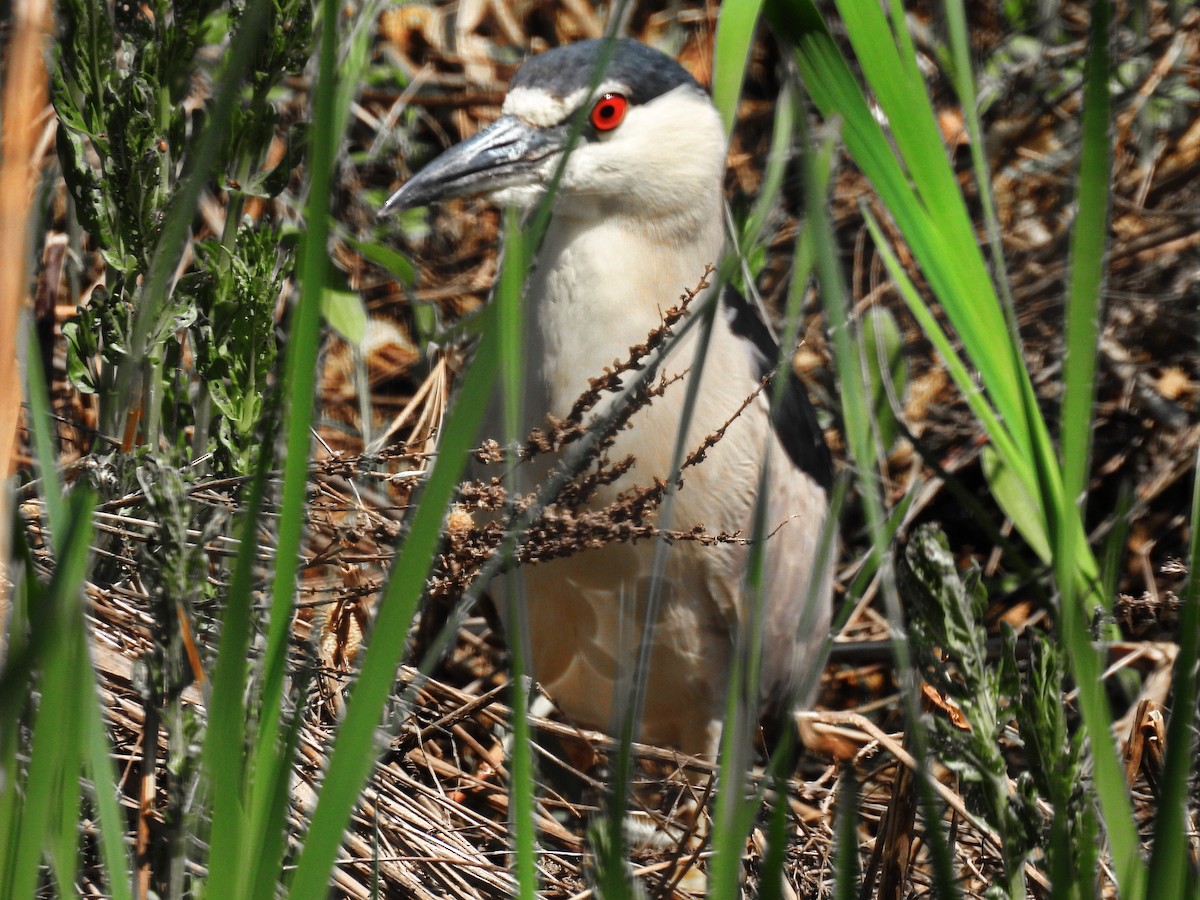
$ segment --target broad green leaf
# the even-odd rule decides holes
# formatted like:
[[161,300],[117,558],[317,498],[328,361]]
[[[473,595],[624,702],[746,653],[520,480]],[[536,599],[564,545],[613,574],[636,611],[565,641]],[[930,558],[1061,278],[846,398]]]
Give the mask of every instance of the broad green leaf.
[[983,448],[981,459],[983,471],[987,480],[989,489],[1005,514],[1011,518],[1019,533],[1042,562],[1049,563],[1052,557],[1049,538],[1046,532],[1044,514],[1024,483],[1017,477],[995,449],[990,445]]
[[353,291],[327,286],[321,296],[321,311],[323,319],[338,335],[354,346],[361,346],[367,332],[368,316],[360,295]]
[[412,262],[403,254],[392,248],[373,241],[359,240],[351,238],[345,238],[346,242],[365,259],[382,268],[405,286],[412,286],[416,280],[416,273]]

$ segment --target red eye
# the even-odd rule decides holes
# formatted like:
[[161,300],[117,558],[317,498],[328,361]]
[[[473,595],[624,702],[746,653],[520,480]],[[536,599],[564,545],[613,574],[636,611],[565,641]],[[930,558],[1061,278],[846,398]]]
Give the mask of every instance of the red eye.
[[628,108],[628,101],[623,95],[615,93],[606,93],[597,101],[592,110],[590,116],[591,123],[596,130],[601,132],[610,131],[621,124]]

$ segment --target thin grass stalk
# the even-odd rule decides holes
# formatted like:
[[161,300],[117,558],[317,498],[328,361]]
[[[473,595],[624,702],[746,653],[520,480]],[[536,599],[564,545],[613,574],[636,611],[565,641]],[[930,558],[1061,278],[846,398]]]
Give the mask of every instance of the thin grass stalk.
[[[307,229],[303,238],[299,299],[292,313],[281,391],[286,430],[276,563],[273,579],[261,692],[261,717],[255,739],[254,758],[248,798],[249,833],[282,852],[282,843],[274,840],[275,831],[284,821],[286,803],[280,804],[280,786],[290,777],[291,759],[279,751],[288,742],[281,730],[285,673],[301,541],[304,531],[313,410],[316,387],[321,301],[330,265],[325,246],[329,231],[328,213],[333,161],[340,136],[334,122],[338,9],[334,2],[324,2],[319,9],[321,26],[313,106],[313,149],[309,161],[309,179],[305,215]],[[247,860],[252,877],[243,883],[243,890],[276,878],[279,860],[275,853],[259,853]]]
[[124,816],[118,802],[119,791],[113,756],[113,747],[104,723],[102,700],[95,687],[96,670],[93,665],[83,670],[88,679],[86,684],[88,701],[82,704],[85,759],[88,776],[92,782],[103,869],[107,877],[107,890],[112,900],[127,900],[131,899],[132,870],[124,838],[125,830]]
[[[727,231],[734,246],[734,255],[741,266],[747,299],[757,301],[754,279],[748,257],[763,244],[764,231],[773,212],[780,202],[795,131],[794,116],[807,114],[797,103],[792,87],[787,80],[781,84],[776,100],[771,141],[759,189],[752,208],[742,225],[740,234],[728,205],[725,206]],[[781,347],[794,348],[796,338],[794,334],[788,341],[781,342]],[[795,328],[798,335],[800,322],[787,319]]]
[[1189,794],[1188,787],[1196,766],[1196,726],[1198,679],[1197,665],[1200,658],[1200,450],[1193,472],[1193,492],[1191,508],[1188,580],[1183,593],[1184,604],[1179,630],[1180,650],[1175,662],[1171,712],[1166,739],[1166,758],[1159,795],[1161,799],[1155,819],[1154,838],[1146,897],[1170,897],[1194,895],[1196,890],[1196,873],[1190,857],[1189,836],[1191,829],[1187,805]]
[[[764,780],[772,786],[772,803],[767,824],[767,850],[761,864],[759,891],[759,900],[783,900],[789,833],[788,772],[780,771],[781,765]],[[781,745],[776,751],[776,759],[789,760],[793,758],[796,738],[794,730],[788,729],[784,733]]]
[[833,862],[835,876],[833,894],[837,900],[855,900],[859,895],[860,866],[858,832],[858,785],[853,766],[848,765],[843,768],[840,780],[839,799],[836,816],[836,839],[833,850],[834,858]]
[[[760,801],[745,796],[745,783],[750,764],[749,750],[752,738],[752,710],[757,708],[759,666],[761,657],[762,575],[766,491],[762,489],[766,473],[765,457],[754,512],[753,536],[748,577],[743,587],[752,611],[738,637],[727,689],[725,726],[722,733],[717,802],[712,839],[715,856],[709,876],[710,890],[718,896],[737,892],[744,839]],[[754,32],[761,9],[761,0],[740,0],[722,7],[718,23],[713,68],[713,100],[721,117],[728,142],[737,118],[737,109]],[[637,722],[644,697],[649,654],[665,570],[668,543],[662,537],[657,544],[653,579],[635,677],[635,692],[630,719]],[[687,450],[687,423],[691,421],[703,375],[716,305],[706,311],[701,324],[670,471],[678,473]],[[672,478],[660,512],[663,527],[668,529],[677,478]],[[717,296],[724,288],[729,266],[723,262],[718,268],[719,276],[711,290]],[[732,228],[733,255],[744,263],[736,232]],[[628,753],[622,741],[621,766],[628,766]],[[777,128],[776,137],[786,138],[791,131]],[[747,271],[746,292],[753,289],[753,280]]]
[[1088,588],[1077,581],[1079,540],[1075,530],[1082,530],[1080,514],[1088,472],[1101,290],[1104,277],[1108,222],[1110,153],[1108,80],[1110,68],[1108,50],[1111,11],[1107,0],[1097,0],[1092,7],[1092,19],[1084,86],[1083,143],[1078,192],[1079,209],[1072,235],[1072,253],[1066,317],[1066,357],[1064,361],[1064,398],[1061,423],[1062,487],[1058,500],[1062,528],[1051,531],[1055,539],[1055,573],[1061,595],[1060,606],[1064,636],[1079,692],[1080,707],[1091,742],[1095,770],[1094,782],[1104,816],[1118,886],[1124,897],[1141,897],[1147,880],[1131,803],[1112,733],[1112,718],[1100,676],[1103,664],[1091,642],[1088,624],[1083,615],[1080,591]]
[[1086,71],[1082,125],[1083,146],[1077,194],[1078,208],[1071,236],[1071,260],[1066,311],[1066,345],[1063,366],[1064,393],[1060,433],[1064,496],[1082,510],[1086,505],[1086,488],[1090,459],[1098,343],[1110,210],[1110,181],[1111,159],[1108,40],[1111,11],[1107,0],[1092,3],[1092,33]]
[[[52,825],[76,831],[76,817],[54,823],[52,813],[68,806],[77,810],[81,794],[79,778],[85,760],[78,739],[83,704],[91,698],[80,690],[78,648],[86,642],[81,597],[82,587],[90,554],[94,493],[84,488],[72,492],[63,526],[55,543],[57,564],[49,585],[43,590],[34,588],[33,598],[45,614],[38,626],[51,632],[39,655],[42,699],[33,722],[30,755],[18,833],[13,835],[13,854],[6,867],[6,897],[35,897],[44,852],[55,844],[61,857],[65,836],[50,834]],[[71,884],[58,884],[63,893],[71,891]],[[56,870],[61,876],[64,871],[60,858]],[[29,587],[35,585],[30,574]]]
[[746,784],[752,761],[750,755],[754,714],[758,706],[762,642],[763,607],[765,600],[763,586],[764,546],[767,533],[766,510],[769,487],[767,480],[770,449],[769,436],[758,481],[758,490],[753,513],[748,571],[742,588],[749,606],[750,616],[736,637],[731,675],[727,689],[725,723],[722,736],[718,791],[712,840],[715,853],[709,879],[713,896],[735,896],[739,888],[745,839],[758,807],[758,798],[746,796]]
[[264,669],[264,722],[258,749],[260,761],[274,753],[288,646],[288,636],[304,521],[320,333],[320,305],[330,266],[326,245],[329,232],[329,197],[336,146],[339,141],[333,119],[336,84],[337,5],[331,0],[324,0],[319,11],[321,26],[313,107],[313,150],[309,162],[309,181],[305,212],[306,230],[303,240],[299,300],[292,312],[282,386],[286,423],[283,478],[276,566],[272,583],[270,619]]
[[27,704],[38,654],[35,645],[39,632],[35,632],[27,642],[25,636],[29,621],[29,613],[40,596],[39,585],[33,577],[33,561],[27,545],[22,541],[17,544],[12,565],[19,557],[24,577],[14,575],[14,586],[11,595],[12,602],[7,623],[11,639],[0,679],[0,771],[3,775],[0,785],[0,896],[11,896],[11,880],[16,867],[16,854],[21,831],[24,794],[18,779],[25,773],[17,753],[21,747],[21,723]]
[[291,896],[297,900],[323,898],[344,827],[376,756],[375,736],[381,713],[391,693],[397,668],[404,651],[408,629],[423,593],[425,581],[440,537],[444,513],[461,477],[468,451],[474,442],[482,412],[488,402],[497,373],[499,348],[491,306],[483,311],[485,327],[457,399],[444,424],[437,460],[421,495],[408,536],[397,555],[384,592],[357,680],[351,689],[342,723],[338,730],[317,803],[291,885]]
[[[256,855],[251,881],[241,889],[250,896],[264,900],[278,897],[280,892],[282,861],[290,843],[295,838],[288,822],[294,775],[293,764],[298,758],[301,733],[305,719],[297,713],[288,718],[281,737],[278,752],[279,764],[266,771],[259,769],[254,772],[253,797],[264,799],[253,812],[259,814],[251,820],[250,835],[259,842],[250,845]],[[307,680],[298,684],[297,693],[301,696],[307,695]]]
[[[28,877],[24,871],[40,862],[40,844],[35,861],[22,865],[22,854],[32,828],[29,824],[29,781],[33,760],[22,769],[18,755],[23,716],[40,673],[39,666],[53,651],[52,644],[62,639],[54,618],[58,608],[44,597],[45,589],[36,579],[32,557],[24,541],[17,542],[24,555],[23,578],[17,578],[15,560],[9,564],[16,587],[2,621],[8,632],[0,678],[0,896],[14,896],[15,885]],[[56,464],[56,455],[48,431],[49,398],[44,384],[37,378],[26,378],[24,386],[27,393],[34,454],[42,474],[51,547],[55,547],[54,534],[63,540],[68,526]],[[39,358],[36,340],[30,340],[31,326],[26,326],[27,341],[34,349],[26,371],[43,371],[32,363]],[[49,622],[42,616],[42,627],[33,628],[32,611],[48,610]]]
[[[125,828],[117,802],[118,795],[112,758],[112,747],[104,726],[101,702],[96,689],[96,671],[91,662],[90,643],[86,638],[86,624],[81,615],[80,635],[69,634],[67,639],[76,644],[71,655],[75,662],[87,660],[89,664],[71,667],[78,681],[70,690],[71,696],[79,698],[77,711],[81,730],[78,736],[84,755],[83,761],[93,786],[93,798],[96,805],[103,867],[108,877],[108,891],[117,900],[130,897],[131,871],[124,841]],[[52,544],[59,553],[59,541],[69,528],[68,500],[64,498],[57,468],[58,452],[53,440],[53,420],[48,389],[41,376],[44,371],[40,348],[30,321],[26,330],[28,359],[24,378],[28,399],[30,429],[42,482],[42,492]],[[77,856],[78,836],[72,828],[70,848],[63,848],[59,854]],[[73,811],[66,819],[73,823],[76,815]],[[69,501],[73,507],[83,499]],[[43,690],[43,697],[56,696]],[[71,775],[64,769],[64,781]],[[63,891],[72,887],[64,884]]]
[[886,515],[878,477],[877,447],[870,430],[870,409],[863,366],[845,307],[846,292],[841,277],[826,200],[827,192],[817,189],[829,181],[833,148],[832,137],[818,153],[807,154],[806,207],[808,218],[814,222],[814,256],[840,383],[847,448],[856,473],[874,553],[879,554],[880,593],[884,600],[907,729],[913,741],[914,755],[922,764],[915,773],[926,821],[926,842],[932,858],[934,886],[943,897],[956,897],[961,893],[953,872],[949,848],[941,827],[941,812],[930,783],[932,776],[925,765],[927,741],[920,721],[917,699],[917,677],[912,664],[895,577],[887,547]]
[[[334,117],[337,82],[338,6],[326,1],[319,6],[320,32],[314,88],[312,143],[305,213],[306,231],[303,237],[299,299],[292,313],[282,385],[286,427],[276,566],[273,579],[261,694],[263,711],[257,735],[249,810],[252,834],[267,834],[267,823],[281,816],[274,799],[290,762],[280,755],[284,682],[301,541],[304,533],[314,399],[316,394],[321,302],[330,269],[326,245],[329,232],[329,197],[334,157],[342,135]],[[277,861],[261,856],[255,862],[258,869],[277,865]]]
[[[510,692],[512,735],[513,742],[509,765],[510,777],[510,824],[515,852],[513,870],[518,886],[519,896],[525,900],[532,900],[537,896],[536,839],[535,812],[536,782],[533,758],[531,728],[529,722],[529,697],[532,681],[528,674],[527,658],[525,642],[514,638],[510,645]],[[520,591],[514,587],[509,591],[510,621],[520,623],[524,618],[511,616],[522,606]],[[508,573],[512,581],[519,583],[517,573]]]
[[[509,642],[513,741],[510,763],[510,825],[515,851],[514,870],[520,895],[525,900],[532,900],[537,892],[535,805],[536,787],[528,712],[530,680],[528,676],[528,628],[524,610],[520,570],[509,572],[508,609],[513,635]],[[521,438],[524,374],[524,283],[533,261],[515,209],[506,209],[506,223],[499,278],[494,299],[496,327],[499,339],[498,363],[503,402],[505,444],[514,448]],[[516,463],[515,454],[511,452],[506,477],[511,497],[522,494],[519,478],[522,470]],[[505,542],[505,555],[511,556],[511,542]]]
[[[562,154],[544,195],[529,219],[517,245],[519,264],[504,264],[500,292],[507,297],[505,321],[499,323],[503,340],[512,348],[520,345],[519,310],[524,283],[551,218],[555,198],[569,159],[582,135],[585,120],[582,114],[572,119]],[[524,624],[519,574],[515,574],[509,594],[514,630],[510,648],[514,689],[514,752],[531,751],[524,716],[516,712],[525,702],[523,665],[528,645],[528,629]],[[513,521],[504,547],[492,556],[493,570],[487,564],[477,573],[475,582],[480,593],[512,552],[516,539],[565,484],[567,471],[576,472],[588,457],[569,455],[575,462],[569,470],[565,467],[544,485],[532,507]],[[614,808],[609,810],[610,844],[618,853],[622,852],[625,791],[629,776],[622,777],[622,756],[630,753],[627,744],[618,753],[617,777],[613,781],[623,787],[614,788]],[[524,376],[519,367],[502,371],[507,402],[504,410],[506,430],[510,439],[515,436],[521,419],[519,401]],[[615,29],[622,20],[627,0],[621,0],[611,12],[605,34],[606,42],[599,54],[589,89],[594,91],[604,77],[615,47]],[[513,769],[521,771],[521,779],[528,778],[530,806],[524,817],[532,830],[532,755],[527,768],[521,760],[513,759]],[[610,874],[616,879],[609,889],[609,894],[614,897],[625,888],[620,873],[610,867],[607,873],[602,869],[602,878]],[[518,857],[527,852],[520,846],[527,842],[532,847],[533,834],[516,831]],[[531,875],[527,874],[519,880],[521,892],[527,891]],[[532,849],[527,862],[517,861],[527,872],[532,866]],[[468,589],[461,605],[465,607],[468,598],[474,598],[476,591]],[[577,443],[577,454],[589,442]]]
[[[603,875],[609,896],[615,891],[627,892],[633,890],[625,879],[625,846],[624,821],[628,806],[628,795],[633,775],[633,745],[638,739],[641,718],[648,686],[648,676],[663,589],[666,585],[666,565],[671,543],[661,532],[656,539],[640,639],[632,671],[628,673],[625,697],[620,697],[614,713],[618,718],[613,729],[618,739],[617,753],[613,763],[608,805],[606,811],[607,836],[604,845],[609,865]],[[723,286],[719,280],[710,288],[707,302],[690,307],[686,322],[694,322],[699,330],[680,416],[680,427],[676,434],[666,487],[657,518],[659,528],[664,532],[671,527],[673,508],[683,461],[688,450],[687,427],[693,416],[707,358],[707,352],[720,292]],[[731,674],[730,695],[734,693],[736,670]],[[656,370],[658,365],[649,365],[646,370]]]
[[[722,735],[719,781],[712,839],[714,854],[709,877],[710,890],[714,896],[732,896],[739,888],[744,843],[771,780],[764,779],[761,789],[747,795],[747,778],[751,765],[750,750],[754,723],[753,714],[759,703],[765,596],[763,578],[770,524],[765,520],[771,489],[768,478],[773,435],[768,433],[764,447],[753,514],[749,559],[742,589],[751,613],[739,634],[726,699],[726,725]],[[754,289],[753,279],[745,255],[759,241],[769,210],[780,189],[784,164],[796,132],[796,99],[785,84],[778,104],[765,187],[744,227],[745,244],[739,243],[736,226],[729,229],[733,245],[730,255],[741,264],[748,296]],[[770,396],[773,415],[778,409],[789,381],[783,374],[792,364],[791,358],[799,333],[803,298],[812,270],[811,228],[805,227],[798,236],[777,367],[779,374],[773,384]],[[774,845],[778,837],[773,831],[770,860],[764,860],[761,877],[766,895],[782,894],[782,849]],[[791,730],[785,730],[784,746],[777,748],[772,764],[776,768],[790,758]],[[805,597],[809,610],[818,599],[811,583]],[[772,829],[779,815],[782,793],[777,793],[776,809],[772,814]],[[822,571],[823,565],[818,561],[814,571]]]
[[250,883],[251,855],[261,839],[245,835],[248,824],[246,803],[250,777],[246,752],[250,745],[253,711],[247,708],[248,661],[253,632],[253,599],[261,512],[274,462],[275,428],[273,423],[258,457],[240,528],[240,540],[222,620],[221,633],[208,701],[209,717],[200,756],[201,765],[206,774],[211,800],[211,815],[208,889],[212,897],[240,897]]
[[[811,232],[813,226],[806,222],[801,231],[794,249],[791,281],[785,302],[782,335],[779,346],[778,373],[792,370],[795,350],[800,344],[805,296],[814,272],[815,262],[814,238]],[[848,487],[848,479],[838,476],[828,494],[828,509],[814,564],[814,571],[822,572],[836,554],[838,546],[838,526]],[[790,112],[781,111],[777,118],[777,128],[786,128],[791,135],[788,142],[796,140],[799,119],[807,114],[799,93],[789,80],[781,91],[781,101],[791,108]],[[787,389],[787,379],[779,374],[773,384],[770,399],[773,417],[780,413]],[[812,611],[821,600],[818,595],[820,585],[818,580],[810,579],[806,590],[805,609]],[[813,670],[810,674],[811,682],[800,685],[798,694],[806,696],[816,689],[822,673]],[[826,658],[837,630],[836,625],[827,636],[820,658]],[[848,603],[844,611],[848,617],[852,604]],[[813,152],[806,142],[803,153]],[[804,622],[802,629],[810,628],[812,623]],[[787,737],[794,737],[789,729]],[[828,183],[825,192],[830,190]]]
[[[58,872],[65,850],[48,832],[51,828],[56,793],[60,802],[78,801],[79,760],[68,754],[74,745],[71,727],[79,711],[68,683],[71,674],[63,662],[71,656],[64,646],[72,644],[73,633],[67,626],[70,600],[52,592],[40,599],[39,608],[51,603],[56,614],[51,621],[31,626],[40,629],[51,628],[38,656],[42,702],[37,709],[33,723],[24,811],[19,811],[12,896],[22,896],[25,889],[32,889],[39,871],[44,843]],[[29,322],[26,330],[29,359],[26,382],[30,411],[29,420],[36,457],[43,476],[50,543],[60,568],[71,526],[57,471],[57,454],[52,435],[53,429],[48,391],[41,378],[42,368],[39,347]],[[70,890],[70,881],[63,885],[63,873],[57,872],[61,890]]]
[[48,388],[42,378],[44,369],[40,346],[31,319],[23,323],[25,327],[27,363],[24,378],[28,407],[28,421],[34,453],[41,481],[41,495],[45,508],[51,547],[57,551],[58,536],[64,534],[68,525],[67,503],[58,469],[59,454],[54,437],[54,419]]

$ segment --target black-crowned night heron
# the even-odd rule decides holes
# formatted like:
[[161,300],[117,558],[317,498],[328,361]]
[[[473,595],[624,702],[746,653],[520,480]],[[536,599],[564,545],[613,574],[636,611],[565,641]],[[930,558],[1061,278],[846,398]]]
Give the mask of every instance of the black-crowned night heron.
[[[724,240],[722,186],[727,145],[718,113],[700,85],[674,60],[635,41],[615,41],[596,88],[592,87],[606,42],[587,41],[552,50],[524,62],[511,84],[499,119],[479,134],[439,156],[391,197],[380,214],[458,196],[479,195],[527,209],[541,200],[560,161],[575,114],[585,109],[581,138],[566,162],[551,220],[526,288],[525,424],[539,425],[547,412],[562,418],[593,378],[660,324],[660,316],[720,258]],[[765,605],[761,678],[763,711],[774,712],[805,683],[815,685],[830,620],[831,560],[819,551],[831,478],[830,456],[804,390],[789,368],[787,399],[773,420],[764,394],[736,418],[700,466],[688,470],[676,498],[670,527],[750,535],[762,468],[767,465]],[[581,725],[611,729],[616,685],[632,668],[642,630],[643,603],[653,568],[655,541],[606,546],[524,570],[522,588],[534,676],[567,715]],[[718,746],[736,637],[750,619],[745,577],[750,550],[743,541],[712,545],[683,541],[670,548],[641,724],[641,739],[698,754],[713,754]],[[778,361],[778,347],[752,306],[728,289],[714,325],[685,445],[692,449],[729,420]],[[621,430],[610,455],[637,459],[632,471],[595,497],[596,504],[611,503],[620,491],[669,475],[689,374]],[[692,365],[695,328],[668,361],[668,368],[683,373]]]

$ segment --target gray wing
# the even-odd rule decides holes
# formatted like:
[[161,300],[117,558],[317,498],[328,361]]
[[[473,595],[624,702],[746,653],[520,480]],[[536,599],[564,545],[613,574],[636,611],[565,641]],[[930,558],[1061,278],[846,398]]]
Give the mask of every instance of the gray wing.
[[[832,484],[833,477],[831,457],[813,407],[802,382],[791,367],[787,365],[781,401],[771,414],[772,425],[784,450],[793,464],[828,492]],[[722,308],[732,332],[744,341],[757,379],[774,376],[780,364],[780,352],[778,344],[756,308],[735,290],[727,285],[722,296]]]

